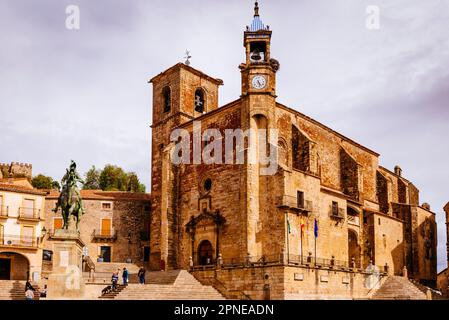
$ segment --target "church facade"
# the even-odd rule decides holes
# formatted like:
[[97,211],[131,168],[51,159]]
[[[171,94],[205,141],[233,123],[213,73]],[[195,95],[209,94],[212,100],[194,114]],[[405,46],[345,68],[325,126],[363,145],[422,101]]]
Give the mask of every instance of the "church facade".
[[[189,269],[203,282],[219,286],[230,296],[264,298],[365,297],[371,289],[367,284],[367,270],[377,270],[380,280],[388,275],[405,275],[427,285],[436,286],[436,230],[435,215],[427,204],[420,205],[418,189],[404,177],[399,165],[391,171],[379,165],[379,154],[307,116],[276,101],[276,78],[280,63],[271,56],[271,30],[262,23],[257,2],[254,18],[244,33],[245,62],[240,65],[242,90],[240,98],[224,106],[218,106],[219,87],[224,82],[180,62],[151,79],[153,90],[152,157],[152,215],[150,229],[150,265],[153,270]],[[256,140],[247,139],[238,147],[238,136],[231,136],[233,153],[225,152],[229,135],[238,131],[255,133]],[[275,155],[275,170],[270,170],[273,164],[263,161],[269,153]],[[188,138],[187,149],[179,150],[179,137]],[[215,161],[203,161],[205,153]],[[176,131],[184,132],[175,136]]]

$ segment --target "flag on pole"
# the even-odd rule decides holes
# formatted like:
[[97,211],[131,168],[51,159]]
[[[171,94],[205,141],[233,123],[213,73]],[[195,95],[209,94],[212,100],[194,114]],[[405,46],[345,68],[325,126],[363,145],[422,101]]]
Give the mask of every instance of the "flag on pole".
[[302,232],[304,232],[305,222],[303,217],[301,217],[301,221],[300,222],[301,226],[300,227]]
[[291,227],[288,217],[287,219],[288,232],[290,235],[291,231]]
[[316,239],[318,236],[318,222],[316,218],[314,221],[314,233]]

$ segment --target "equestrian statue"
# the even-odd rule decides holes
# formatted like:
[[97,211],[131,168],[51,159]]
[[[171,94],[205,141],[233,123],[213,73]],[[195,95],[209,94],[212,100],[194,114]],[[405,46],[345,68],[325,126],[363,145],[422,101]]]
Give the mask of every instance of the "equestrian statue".
[[66,173],[61,181],[62,188],[55,209],[53,209],[53,212],[57,213],[60,207],[64,223],[62,229],[68,230],[70,225],[71,216],[74,216],[76,220],[76,230],[79,230],[79,224],[81,217],[84,213],[84,211],[81,197],[80,192],[78,188],[78,183],[84,184],[84,182],[76,171],[76,164],[72,159],[69,169],[66,169]]

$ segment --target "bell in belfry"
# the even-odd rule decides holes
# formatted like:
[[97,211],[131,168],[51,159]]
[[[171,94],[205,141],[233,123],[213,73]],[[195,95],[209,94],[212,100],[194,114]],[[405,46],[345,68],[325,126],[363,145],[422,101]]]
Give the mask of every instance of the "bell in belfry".
[[260,61],[262,59],[259,49],[255,49],[252,53],[251,56],[251,60],[256,61]]

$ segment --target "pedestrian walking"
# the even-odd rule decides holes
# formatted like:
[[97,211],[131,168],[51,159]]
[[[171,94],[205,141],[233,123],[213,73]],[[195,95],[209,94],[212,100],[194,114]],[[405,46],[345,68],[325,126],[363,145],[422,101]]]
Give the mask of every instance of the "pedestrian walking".
[[140,284],[145,284],[145,275],[146,271],[143,267],[141,268],[140,269],[138,273],[139,281]]
[[128,280],[128,271],[125,266],[123,269],[122,275],[123,283],[124,286],[127,286]]
[[112,279],[112,290],[115,291],[116,291],[117,287],[117,285],[119,277],[118,272],[114,273],[113,273],[112,277],[111,281]]

